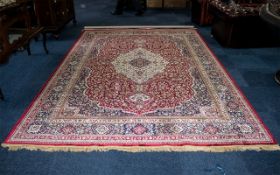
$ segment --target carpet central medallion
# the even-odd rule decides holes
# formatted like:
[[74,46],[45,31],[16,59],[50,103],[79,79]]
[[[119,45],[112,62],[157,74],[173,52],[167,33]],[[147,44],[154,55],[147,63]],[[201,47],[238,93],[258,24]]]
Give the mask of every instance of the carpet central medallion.
[[129,78],[133,81],[138,84],[142,84],[152,78],[157,74],[163,72],[168,62],[163,59],[160,55],[156,54],[141,48],[138,48],[125,54],[121,55],[115,59],[112,63],[114,66],[117,72],[122,74]]
[[79,150],[83,151],[116,149],[121,150],[145,150],[218,151],[250,149],[258,150],[263,149],[279,149],[275,141],[246,99],[234,84],[219,62],[207,47],[195,29],[95,29],[84,31],[79,39],[37,98],[26,112],[8,137],[3,145],[12,149],[21,149],[19,148],[50,150]]

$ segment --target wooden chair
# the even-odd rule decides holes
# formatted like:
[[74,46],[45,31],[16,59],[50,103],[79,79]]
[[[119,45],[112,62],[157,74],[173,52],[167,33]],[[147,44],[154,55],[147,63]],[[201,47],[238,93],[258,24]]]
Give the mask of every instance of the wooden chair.
[[[48,51],[46,45],[46,33],[44,32],[44,28],[37,25],[33,26],[31,22],[31,17],[29,11],[32,9],[27,6],[33,1],[27,0],[25,1],[21,0],[20,1],[3,6],[0,7],[0,64],[7,63],[11,54],[21,49],[26,49],[29,55],[31,54],[30,45],[30,41],[34,38],[41,34],[43,35],[43,47],[48,55]],[[0,100],[5,99],[2,90],[0,89]]]
[[39,26],[31,26],[31,18],[27,6],[29,1],[18,3],[13,3],[9,5],[0,8],[0,64],[6,63],[10,55],[17,50],[22,48],[26,49],[29,55],[31,54],[30,47],[30,41],[41,33],[43,36],[43,46],[47,54],[48,52],[46,45],[46,35],[44,32],[44,28]]

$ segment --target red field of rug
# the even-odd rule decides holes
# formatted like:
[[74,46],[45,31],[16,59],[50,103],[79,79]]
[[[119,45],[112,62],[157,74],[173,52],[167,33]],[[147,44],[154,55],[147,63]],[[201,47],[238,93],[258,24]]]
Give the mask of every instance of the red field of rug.
[[106,150],[143,151],[222,151],[245,150],[274,150],[279,148],[275,141],[256,113],[215,57],[205,44],[195,29],[188,28],[168,29],[147,29],[143,28],[133,29],[118,28],[112,29],[99,28],[85,30],[37,97],[26,111],[16,126],[2,145],[13,150],[22,149],[54,151],[62,150],[79,151]]

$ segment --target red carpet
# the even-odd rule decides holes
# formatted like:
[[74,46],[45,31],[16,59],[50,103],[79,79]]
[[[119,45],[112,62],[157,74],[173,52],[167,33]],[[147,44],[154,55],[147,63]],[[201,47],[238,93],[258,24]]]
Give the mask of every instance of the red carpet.
[[275,150],[279,148],[275,141],[258,116],[227,74],[221,65],[205,44],[195,29],[126,29],[91,29],[85,30],[57,70],[12,131],[2,146],[7,147],[12,150],[23,149],[53,151],[83,151],[102,150],[147,151],[218,151],[259,150]]

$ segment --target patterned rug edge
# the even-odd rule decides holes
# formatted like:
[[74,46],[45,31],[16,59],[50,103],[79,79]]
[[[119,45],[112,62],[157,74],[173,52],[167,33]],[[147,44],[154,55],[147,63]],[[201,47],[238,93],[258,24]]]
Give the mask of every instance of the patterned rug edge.
[[4,143],[0,145],[10,151],[24,150],[35,151],[56,152],[60,151],[67,152],[97,152],[118,151],[129,152],[133,153],[142,152],[218,152],[216,153],[223,152],[246,151],[280,151],[280,146],[276,144],[266,145],[241,145],[219,146],[194,146],[190,145],[180,146],[66,146],[32,145],[10,144],[6,144]]

